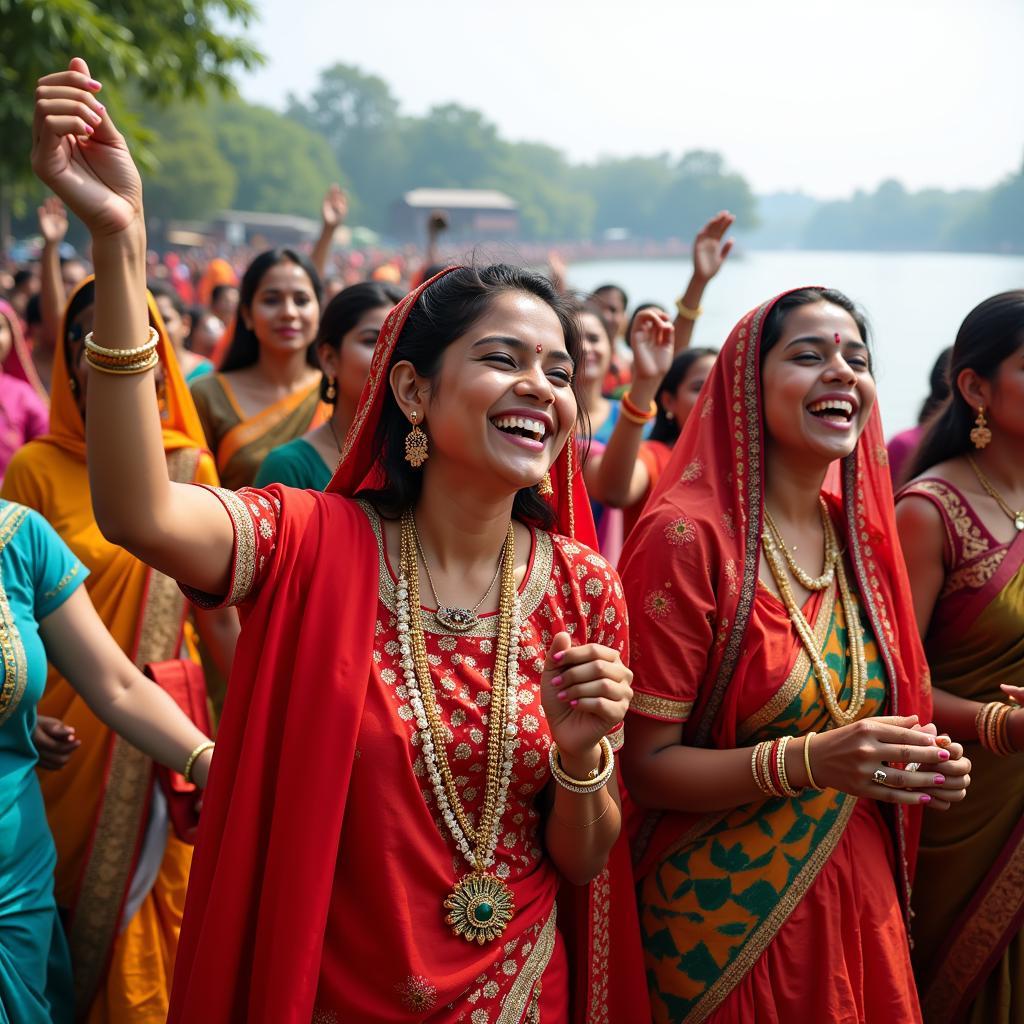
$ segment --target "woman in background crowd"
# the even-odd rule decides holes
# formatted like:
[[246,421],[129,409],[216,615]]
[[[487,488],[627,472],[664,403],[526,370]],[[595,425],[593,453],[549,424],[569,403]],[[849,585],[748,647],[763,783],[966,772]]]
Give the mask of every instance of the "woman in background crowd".
[[25,442],[48,432],[49,414],[47,403],[40,393],[42,388],[22,333],[20,321],[13,307],[4,300],[0,300],[0,485],[12,456]]
[[950,393],[949,370],[953,347],[947,347],[937,357],[929,375],[929,393],[922,405],[916,426],[893,436],[888,443],[887,448],[891,476],[896,488],[907,481],[907,474],[919,444],[925,435],[929,423],[946,401]]

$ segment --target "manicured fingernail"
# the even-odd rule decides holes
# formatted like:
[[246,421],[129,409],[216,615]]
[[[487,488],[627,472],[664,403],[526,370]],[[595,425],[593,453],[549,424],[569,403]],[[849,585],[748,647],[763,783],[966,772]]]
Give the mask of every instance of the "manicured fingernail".
[[551,684],[552,686],[557,687],[561,684],[562,680],[562,676],[558,675],[552,679]]
[[567,691],[562,691],[558,694],[558,698],[561,700],[565,700],[567,696]]
[[556,663],[561,661],[564,657],[565,653],[564,651],[559,651],[553,655],[553,659]]
[[948,750],[943,749],[939,748],[938,754],[940,761],[944,761],[950,759],[950,754]]
[[935,785],[942,785],[946,781],[944,776],[940,775],[936,775],[934,778]]
[[90,135],[94,133],[94,127],[89,124],[85,124],[85,130],[86,134]]
[[98,91],[102,89],[102,85],[99,81],[90,78],[87,82],[87,87],[93,90]]
[[89,111],[89,119],[91,123],[98,126],[101,122],[102,118],[99,113],[93,111]]
[[577,706],[578,702],[578,700],[574,700],[570,702],[570,706],[573,707]]
[[927,803],[931,801],[931,796],[927,794],[921,794],[919,797],[919,803]]

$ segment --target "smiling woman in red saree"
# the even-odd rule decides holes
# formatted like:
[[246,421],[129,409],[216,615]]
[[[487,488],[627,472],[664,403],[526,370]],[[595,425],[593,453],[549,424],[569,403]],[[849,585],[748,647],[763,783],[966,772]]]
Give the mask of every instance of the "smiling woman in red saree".
[[[662,479],[623,554],[623,580],[631,610],[636,693],[627,723],[626,776],[633,798],[653,811],[638,830],[635,846],[642,935],[655,1021],[912,1021],[919,1018],[905,926],[918,823],[915,803],[933,798],[935,765],[959,763],[914,724],[929,721],[928,682],[892,521],[892,500],[862,323],[843,295],[806,288],[766,303],[740,320],[719,356]],[[900,771],[911,752],[927,771]],[[839,473],[825,474],[838,457]]]

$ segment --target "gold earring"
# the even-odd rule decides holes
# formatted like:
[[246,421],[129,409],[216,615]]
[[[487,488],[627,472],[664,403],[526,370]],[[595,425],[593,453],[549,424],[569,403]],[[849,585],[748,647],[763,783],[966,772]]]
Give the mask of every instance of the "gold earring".
[[980,406],[974,427],[970,433],[970,439],[976,449],[984,449],[991,442],[992,436],[992,431],[988,428],[984,413],[984,406]]
[[337,396],[337,390],[334,378],[328,378],[328,382],[325,391],[325,400],[330,403],[335,403]]
[[547,498],[552,496],[554,492],[550,473],[546,471],[538,485],[538,494],[543,497]]
[[410,415],[413,425],[405,439],[405,460],[414,468],[418,468],[429,458],[427,437],[417,424],[418,413],[412,411]]

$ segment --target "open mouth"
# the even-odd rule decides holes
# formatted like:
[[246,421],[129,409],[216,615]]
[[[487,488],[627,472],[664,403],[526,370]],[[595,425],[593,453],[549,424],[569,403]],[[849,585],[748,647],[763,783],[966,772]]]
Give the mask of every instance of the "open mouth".
[[491,424],[504,433],[523,438],[542,444],[548,434],[547,425],[541,420],[523,416],[502,415],[491,419]]
[[856,410],[853,402],[840,399],[825,399],[807,405],[808,412],[817,418],[836,424],[845,425],[851,423]]

